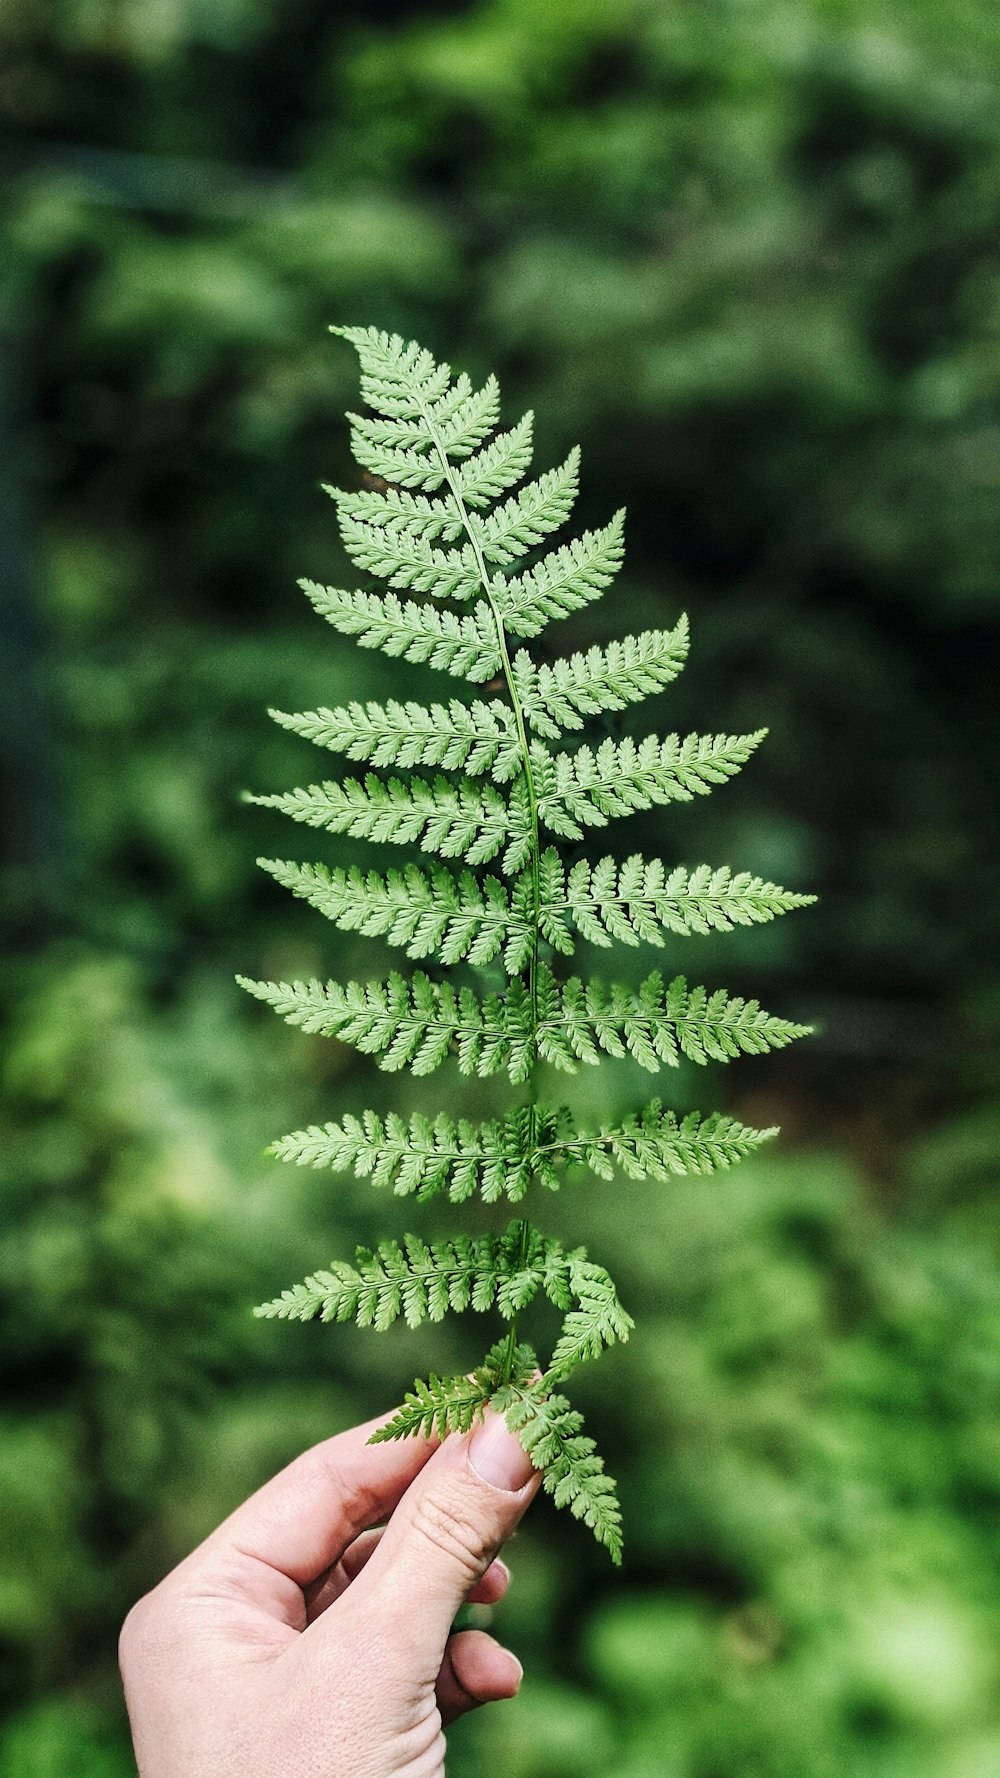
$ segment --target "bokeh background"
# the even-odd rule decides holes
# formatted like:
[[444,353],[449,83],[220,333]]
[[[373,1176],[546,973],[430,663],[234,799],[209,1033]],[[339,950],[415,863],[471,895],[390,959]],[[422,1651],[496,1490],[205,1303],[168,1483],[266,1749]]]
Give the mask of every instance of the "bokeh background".
[[[317,1437],[392,1403],[416,1368],[466,1363],[482,1349],[480,1324],[399,1337],[254,1322],[249,1305],[403,1217],[367,1188],[265,1159],[269,1138],[349,1106],[484,1102],[446,1070],[424,1084],[373,1077],[337,1046],[297,1035],[237,992],[233,972],[380,973],[378,946],[345,941],[253,868],[257,852],[321,858],[333,848],[237,801],[241,787],[286,788],[316,772],[312,750],[269,726],[263,710],[399,690],[398,672],[320,627],[293,583],[347,574],[321,481],[352,476],[342,410],[356,401],[356,361],[326,324],[369,321],[419,339],[472,373],[499,372],[509,417],[535,406],[541,468],[584,443],[582,521],[630,509],[623,590],[548,637],[558,647],[690,613],[694,647],[686,674],[638,723],[730,731],[770,724],[770,740],[739,779],[703,803],[615,829],[614,845],[744,868],[823,895],[819,906],[753,932],[677,942],[667,962],[821,1025],[817,1038],[777,1057],[668,1079],[671,1101],[783,1124],[783,1141],[759,1162],[707,1182],[567,1190],[544,1216],[614,1270],[640,1331],[575,1387],[621,1485],[629,1540],[622,1577],[573,1523],[541,1506],[518,1540],[501,1630],[529,1668],[522,1698],[453,1732],[454,1778],[997,1778],[1000,1773],[1000,1219],[996,622],[1000,555],[1000,12],[986,0],[482,0],[476,5],[242,0],[2,0],[2,460],[7,963],[1,1208],[5,1393],[0,1439],[1,1778],[125,1778],[131,1769],[113,1665],[123,1611],[255,1482]],[[611,1110],[650,1088],[612,1064],[570,1090]]]

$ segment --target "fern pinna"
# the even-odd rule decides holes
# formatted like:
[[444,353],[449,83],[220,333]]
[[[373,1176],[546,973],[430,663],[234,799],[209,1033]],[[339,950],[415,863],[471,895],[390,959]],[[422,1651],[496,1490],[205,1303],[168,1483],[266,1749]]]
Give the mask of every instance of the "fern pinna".
[[[375,870],[261,859],[264,869],[344,930],[378,937],[431,967],[363,983],[240,981],[292,1024],[354,1046],[386,1070],[428,1074],[452,1058],[466,1076],[505,1073],[522,1094],[506,1115],[482,1121],[370,1111],[285,1136],[273,1148],[281,1160],[354,1172],[405,1197],[520,1202],[536,1188],[558,1189],[568,1168],[655,1181],[732,1166],[773,1134],[719,1114],[677,1116],[655,1098],[616,1125],[580,1131],[568,1111],[539,1102],[533,1084],[537,1062],[565,1071],[627,1054],[652,1073],[686,1058],[699,1064],[782,1047],[805,1030],[747,1001],[651,971],[637,989],[571,974],[562,964],[579,944],[635,946],[766,921],[810,900],[743,871],[672,866],[636,855],[565,863],[554,840],[580,841],[618,816],[703,795],[741,769],[764,735],[673,735],[566,745],[591,716],[620,711],[668,685],[685,664],[686,620],[542,663],[518,644],[602,596],[623,563],[623,518],[552,547],[576,500],[579,452],[531,482],[532,414],[499,432],[499,387],[491,376],[480,390],[417,345],[373,329],[333,328],[358,351],[366,416],[350,415],[353,450],[369,484],[355,491],[331,490],[347,555],[386,589],[347,591],[302,583],[318,613],[362,646],[436,668],[474,689],[429,705],[391,700],[273,716],[283,727],[372,770],[253,800],[318,830],[420,849],[426,860]],[[504,1231],[429,1242],[411,1233],[330,1265],[256,1311],[262,1316],[346,1322],[384,1329],[402,1316],[412,1326],[468,1309],[497,1312],[507,1330],[472,1373],[419,1380],[377,1439],[468,1430],[492,1405],[519,1437],[556,1501],[585,1522],[618,1562],[622,1536],[615,1486],[561,1387],[575,1366],[628,1337],[632,1323],[606,1270],[517,1215]],[[520,1312],[541,1296],[565,1316],[547,1365],[519,1335]],[[444,971],[459,963],[501,971],[503,991],[454,983]]]

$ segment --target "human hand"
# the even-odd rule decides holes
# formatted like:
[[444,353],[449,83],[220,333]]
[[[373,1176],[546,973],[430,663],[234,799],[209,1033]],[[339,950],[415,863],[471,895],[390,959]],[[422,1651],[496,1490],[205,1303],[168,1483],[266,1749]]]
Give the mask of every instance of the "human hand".
[[247,1501],[131,1611],[121,1634],[121,1664],[140,1778],[397,1778],[440,1778],[444,1771],[444,1726],[470,1708],[515,1694],[522,1673],[516,1658],[480,1630],[452,1633],[452,1621],[463,1600],[491,1603],[503,1596],[509,1576],[495,1555],[528,1506],[541,1479],[500,1417],[491,1414],[470,1436],[367,1445],[380,1420],[343,1433],[309,1450]]

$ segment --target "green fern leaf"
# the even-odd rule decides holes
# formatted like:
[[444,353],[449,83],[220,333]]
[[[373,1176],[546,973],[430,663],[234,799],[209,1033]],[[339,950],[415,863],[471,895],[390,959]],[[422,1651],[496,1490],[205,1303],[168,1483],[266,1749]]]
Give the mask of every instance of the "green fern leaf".
[[511,982],[505,998],[493,993],[481,999],[471,988],[454,989],[449,982],[436,983],[421,971],[407,979],[394,972],[383,983],[262,982],[236,977],[243,989],[271,1006],[287,1022],[311,1033],[335,1038],[377,1058],[379,1068],[391,1072],[407,1066],[415,1076],[432,1072],[453,1052],[462,1073],[487,1077],[505,1070],[513,1083],[526,1080],[536,1053],[530,1004],[519,982]]
[[[440,365],[422,390],[405,374],[397,387],[409,386],[417,410],[406,417],[371,419],[348,413],[352,434],[352,447],[357,461],[386,480],[407,483],[403,471],[428,460],[419,455],[434,438],[451,459],[459,460],[472,454],[493,433],[499,418],[499,386],[492,376],[480,391],[474,391],[468,377],[460,376],[443,395],[436,394],[449,368]],[[435,486],[433,481],[416,485]]]
[[497,577],[491,584],[492,595],[506,629],[520,638],[536,637],[551,619],[562,617],[596,600],[611,583],[620,568],[624,554],[622,510],[602,529],[587,533],[543,557],[532,569],[517,577]]
[[473,509],[484,508],[520,481],[530,467],[532,458],[533,415],[529,410],[511,431],[498,434],[485,448],[459,465],[452,479],[453,491],[465,506]]
[[482,1314],[494,1309],[509,1323],[541,1292],[558,1307],[568,1309],[575,1299],[581,1306],[567,1315],[559,1351],[582,1343],[599,1347],[626,1337],[632,1323],[621,1307],[607,1274],[588,1263],[583,1249],[567,1255],[558,1242],[527,1223],[514,1220],[501,1235],[460,1236],[429,1243],[413,1234],[380,1243],[375,1250],[358,1247],[353,1265],[337,1261],[254,1311],[264,1318],[349,1322],[383,1331],[402,1317],[411,1328],[471,1309]]
[[323,489],[337,503],[338,517],[348,516],[356,520],[373,524],[385,533],[394,533],[405,538],[433,541],[455,542],[464,535],[461,509],[453,497],[430,498],[392,487],[379,491],[365,489],[355,491],[341,490],[323,483]]
[[356,703],[343,707],[291,714],[272,709],[268,712],[275,722],[327,749],[382,767],[436,766],[475,777],[490,773],[496,782],[507,782],[522,769],[517,731],[512,714],[500,701],[464,703],[454,698],[446,705],[422,706],[414,702]]
[[544,964],[539,971],[538,1056],[572,1073],[580,1062],[597,1066],[603,1053],[621,1058],[629,1053],[643,1068],[655,1073],[663,1066],[677,1066],[682,1055],[692,1062],[727,1061],[742,1053],[761,1054],[808,1034],[808,1028],[764,1012],[757,1001],[729,997],[723,989],[710,995],[704,987],[689,988],[681,975],[666,986],[659,972],[651,972],[636,992],[620,984],[586,983],[574,976],[560,984]]
[[583,1257],[569,1264],[569,1286],[580,1306],[568,1313],[547,1373],[550,1378],[563,1378],[586,1359],[599,1357],[605,1348],[615,1343],[625,1343],[635,1324],[620,1303],[614,1283],[607,1271]]
[[595,751],[584,745],[573,754],[547,754],[538,743],[532,749],[538,795],[538,818],[553,832],[572,839],[582,838],[586,826],[605,826],[610,819],[654,806],[704,795],[739,771],[767,733],[763,730],[748,736],[669,736],[663,741],[652,735],[638,742],[605,740]]
[[478,684],[494,678],[500,669],[501,653],[495,625],[489,605],[480,600],[469,614],[459,615],[410,600],[402,602],[392,594],[377,594],[364,591],[343,591],[304,580],[299,583],[318,613],[344,635],[352,636],[362,647],[380,649],[390,656],[437,668]]
[[531,1346],[505,1341],[491,1348],[483,1362],[471,1376],[429,1377],[426,1381],[418,1379],[395,1415],[371,1437],[372,1444],[413,1436],[444,1437],[450,1432],[466,1433],[482,1418],[501,1379],[509,1374],[519,1385],[527,1382],[537,1369],[537,1359]]
[[432,1375],[425,1381],[417,1380],[396,1415],[374,1433],[369,1442],[375,1444],[416,1436],[445,1438],[449,1433],[467,1434],[483,1417],[490,1401],[491,1388],[476,1375],[471,1378],[457,1376],[442,1378]]
[[504,1233],[457,1237],[428,1244],[415,1234],[406,1234],[401,1242],[384,1241],[374,1250],[358,1248],[353,1266],[339,1261],[255,1311],[259,1317],[350,1322],[382,1331],[402,1316],[410,1327],[441,1320],[449,1312],[497,1310],[508,1321],[538,1293],[553,1265],[560,1264],[569,1279],[570,1268],[557,1244],[530,1229],[526,1263],[520,1264],[523,1224],[513,1222]]
[[538,666],[524,650],[518,651],[512,663],[512,674],[525,718],[536,733],[556,740],[562,730],[582,728],[586,717],[622,709],[662,689],[680,673],[688,654],[688,624],[685,616],[670,631],[650,631],[580,653]]
[[[436,953],[445,965],[463,961],[482,966],[502,953],[510,959],[509,973],[517,974],[521,966],[518,961],[528,936],[526,913],[514,915],[506,889],[496,877],[478,878],[469,870],[457,876],[439,865],[423,870],[413,864],[385,874],[328,868],[321,864],[299,864],[261,858],[256,862],[292,893],[311,904],[342,930],[383,938],[417,960]],[[526,902],[525,884],[518,881],[519,901]]]
[[491,786],[453,785],[444,779],[381,779],[370,773],[363,781],[326,782],[283,794],[247,795],[247,802],[276,810],[307,826],[377,842],[418,843],[422,850],[447,858],[462,857],[471,865],[489,863],[503,848],[503,869],[510,875],[524,864],[530,845],[529,808],[522,781],[515,784],[507,801]]
[[415,419],[448,394],[451,382],[450,368],[447,364],[437,365],[428,351],[413,342],[405,342],[399,337],[378,329],[334,326],[329,330],[352,344],[358,352],[361,370],[361,391],[364,401],[378,414],[399,419]]
[[580,1158],[599,1176],[611,1179],[616,1164],[629,1178],[668,1181],[672,1176],[703,1175],[731,1168],[778,1135],[776,1128],[756,1130],[718,1112],[704,1118],[696,1111],[679,1120],[674,1112],[663,1108],[660,1100],[653,1100],[640,1112],[632,1115],[616,1128],[606,1128],[595,1141],[580,1143]]
[[351,1172],[401,1196],[415,1195],[421,1201],[443,1193],[455,1204],[478,1194],[489,1204],[505,1197],[512,1202],[520,1202],[529,1188],[537,1165],[544,1184],[559,1186],[554,1161],[561,1151],[556,1140],[562,1116],[536,1107],[515,1109],[505,1117],[477,1123],[439,1113],[433,1120],[416,1112],[408,1121],[391,1112],[384,1118],[372,1111],[290,1134],[274,1144],[271,1152],[287,1163]]
[[647,861],[635,853],[620,865],[609,855],[594,865],[582,860],[572,867],[564,889],[565,901],[558,897],[553,913],[565,912],[584,938],[604,948],[616,940],[634,946],[643,941],[662,948],[664,929],[683,936],[767,922],[782,914],[814,902],[812,896],[791,893],[749,873],[734,874],[726,867],[715,870],[705,864],[690,872],[680,865],[669,872],[660,860]]
[[371,442],[359,425],[352,426],[352,451],[357,461],[378,477],[406,489],[417,489],[431,493],[439,489],[446,480],[445,468],[438,458],[421,449],[391,448],[385,444]]
[[427,428],[422,415],[410,420],[402,418],[384,419],[370,419],[348,411],[346,417],[351,426],[353,454],[358,462],[365,462],[358,449],[359,443],[373,451],[380,447],[390,450],[413,450],[425,447],[427,443]]
[[449,597],[462,600],[470,598],[480,587],[478,564],[471,545],[450,549],[437,548],[423,538],[413,537],[399,530],[387,531],[342,513],[339,527],[345,550],[354,564],[365,572],[383,577],[391,587],[433,593],[438,597]]
[[506,565],[539,544],[567,521],[577,497],[580,453],[575,447],[560,468],[547,472],[535,481],[524,486],[515,497],[496,507],[483,519],[474,512],[469,515],[469,530],[487,562]]
[[491,375],[480,391],[472,390],[467,378],[458,378],[450,396],[437,403],[432,411],[437,438],[451,461],[467,458],[478,449],[496,428],[500,413],[500,391],[496,378]]

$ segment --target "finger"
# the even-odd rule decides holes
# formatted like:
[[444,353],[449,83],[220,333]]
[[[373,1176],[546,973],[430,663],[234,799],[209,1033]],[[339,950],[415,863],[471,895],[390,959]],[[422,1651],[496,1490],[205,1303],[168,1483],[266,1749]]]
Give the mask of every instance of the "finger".
[[470,1437],[451,1437],[423,1467],[404,1496],[351,1593],[352,1601],[365,1610],[387,1638],[404,1638],[411,1654],[413,1679],[430,1684],[437,1674],[454,1615],[470,1589],[481,1580],[533,1497],[541,1478],[500,1416],[491,1412]]
[[504,1597],[508,1589],[511,1577],[509,1568],[503,1560],[496,1558],[490,1565],[478,1583],[466,1594],[465,1603],[479,1605],[494,1605]]
[[347,1549],[340,1560],[304,1589],[307,1623],[312,1623],[340,1597],[365,1566],[383,1534],[383,1528],[377,1528],[362,1533]]
[[362,1529],[388,1517],[438,1445],[436,1440],[416,1438],[370,1445],[367,1439],[384,1421],[384,1416],[325,1440],[308,1450],[248,1499],[174,1572],[186,1582],[210,1571],[215,1585],[223,1575],[233,1587],[289,1622],[302,1615],[301,1589],[338,1562]]
[[[341,1596],[365,1566],[382,1538],[384,1527],[362,1533],[348,1548],[339,1562],[304,1589],[307,1622],[312,1623]],[[503,1598],[510,1583],[510,1571],[502,1561],[496,1560],[466,1596],[466,1604],[493,1605]]]
[[437,1681],[436,1695],[444,1727],[463,1714],[488,1702],[514,1697],[519,1688],[523,1674],[521,1664],[515,1656],[482,1631],[471,1630],[457,1633],[449,1637]]

